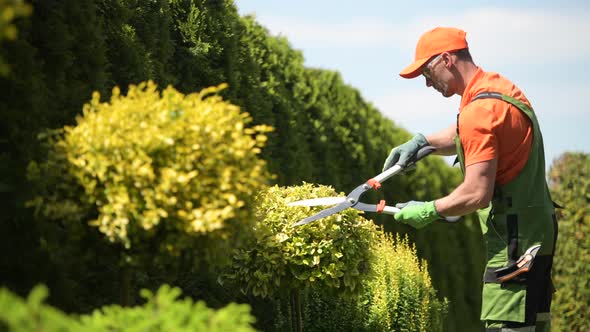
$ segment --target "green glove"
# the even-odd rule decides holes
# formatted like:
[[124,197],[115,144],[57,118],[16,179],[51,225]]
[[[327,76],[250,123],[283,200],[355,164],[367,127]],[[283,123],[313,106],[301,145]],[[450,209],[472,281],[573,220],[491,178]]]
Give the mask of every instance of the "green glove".
[[396,147],[392,149],[383,166],[383,171],[388,169],[397,164],[403,167],[407,166],[408,161],[417,154],[418,151],[429,144],[426,138],[421,134],[417,134],[410,140],[403,144]]
[[444,219],[438,213],[435,208],[434,201],[426,202],[411,201],[409,202],[396,204],[396,207],[402,209],[394,215],[395,219],[411,226],[417,229],[423,228],[437,219]]

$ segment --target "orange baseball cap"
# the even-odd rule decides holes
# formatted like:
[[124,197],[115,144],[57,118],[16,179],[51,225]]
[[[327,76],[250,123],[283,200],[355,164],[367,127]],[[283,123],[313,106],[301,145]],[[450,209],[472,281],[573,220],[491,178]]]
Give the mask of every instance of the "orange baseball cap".
[[413,63],[400,72],[400,76],[410,79],[420,75],[420,68],[432,57],[441,53],[467,48],[468,48],[468,44],[466,40],[466,32],[457,28],[445,27],[438,27],[424,33],[420,38],[417,44],[415,54],[415,59]]

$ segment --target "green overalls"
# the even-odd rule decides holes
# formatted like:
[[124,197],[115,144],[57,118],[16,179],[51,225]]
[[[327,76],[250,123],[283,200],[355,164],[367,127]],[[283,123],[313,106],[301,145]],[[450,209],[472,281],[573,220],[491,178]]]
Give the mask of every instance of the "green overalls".
[[[554,211],[554,207],[545,178],[545,163],[542,137],[536,117],[532,109],[522,102],[512,97],[492,92],[477,94],[470,102],[483,98],[494,98],[510,103],[527,115],[533,126],[533,140],[528,161],[520,173],[510,182],[504,185],[496,185],[490,207],[477,211],[486,245],[487,260],[482,297],[481,320],[486,322],[487,331],[500,331],[499,327],[504,327],[514,331],[535,330],[526,326],[537,326],[537,331],[550,331],[550,318],[549,313],[552,294],[554,290],[551,279],[551,269],[557,235],[557,223]],[[511,280],[500,283],[497,279],[497,269],[512,265],[530,246],[541,244],[531,270]],[[455,140],[457,155],[463,173],[465,173],[464,154],[459,137],[459,122],[461,118],[457,115],[457,136]]]

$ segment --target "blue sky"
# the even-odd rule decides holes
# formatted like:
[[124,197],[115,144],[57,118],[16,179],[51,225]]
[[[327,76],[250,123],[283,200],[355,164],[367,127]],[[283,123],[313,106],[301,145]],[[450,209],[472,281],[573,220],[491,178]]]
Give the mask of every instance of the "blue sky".
[[355,1],[315,0],[282,1],[260,0],[236,0],[236,4],[241,15],[254,14],[257,20],[273,34],[287,37],[292,47],[302,51],[306,66],[339,71],[346,82],[360,91],[364,98],[397,124],[410,132],[430,134],[455,122],[460,96],[445,99],[433,89],[427,88],[422,78],[407,80],[398,75],[399,71],[412,62],[416,43],[421,33],[436,26],[453,26],[465,30],[474,61],[485,70],[498,72],[518,85],[531,101],[539,119],[545,142],[547,166],[564,151],[590,152],[590,2],[576,1],[458,1],[453,2],[376,0]]

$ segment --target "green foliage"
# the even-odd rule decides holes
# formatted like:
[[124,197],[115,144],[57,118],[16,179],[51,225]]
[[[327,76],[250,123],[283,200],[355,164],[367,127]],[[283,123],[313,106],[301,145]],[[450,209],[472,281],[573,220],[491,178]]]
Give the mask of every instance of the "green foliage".
[[251,327],[255,320],[250,314],[250,309],[249,305],[232,303],[218,310],[208,308],[202,300],[195,303],[190,299],[178,299],[181,293],[180,288],[174,288],[164,285],[154,294],[147,290],[142,290],[141,295],[147,302],[142,306],[127,308],[114,305],[95,310],[92,314],[81,317],[81,322],[86,326],[102,330],[115,331],[229,331],[247,332],[256,331]]
[[112,80],[111,84],[125,87],[130,84],[135,84],[147,80],[153,80],[162,86],[179,83],[174,74],[173,59],[175,49],[174,40],[172,35],[173,25],[169,2],[165,0],[145,1],[130,0],[118,1],[106,1],[93,1],[98,6],[101,17],[104,23],[104,40],[109,46],[107,50],[110,65],[109,69]]
[[290,47],[287,39],[280,37],[272,37],[267,30],[251,17],[243,17],[236,31],[240,37],[239,43],[240,47],[239,57],[236,61],[239,66],[234,72],[236,76],[234,82],[240,90],[231,98],[254,116],[254,122],[269,124],[277,130],[269,134],[269,143],[262,154],[269,163],[269,169],[276,175],[278,185],[294,185],[300,183],[302,179],[315,182],[314,174],[319,172],[321,168],[313,164],[310,155],[315,146],[310,142],[315,136],[310,130],[306,117],[306,112],[301,95],[308,89],[307,82],[302,77],[305,69],[303,65],[303,55]]
[[130,87],[127,96],[120,95],[119,90],[114,89],[110,102],[101,104],[99,94],[95,92],[91,102],[84,106],[84,114],[75,127],[66,127],[56,135],[48,135],[51,149],[47,161],[41,164],[33,163],[29,167],[30,178],[39,184],[39,195],[30,203],[42,218],[68,221],[74,228],[88,216],[95,216],[87,220],[112,242],[121,243],[126,249],[135,248],[151,240],[157,242],[159,251],[173,257],[192,247],[200,235],[207,235],[221,241],[247,230],[253,219],[249,203],[256,192],[266,186],[265,163],[257,157],[266,139],[264,133],[270,129],[264,126],[247,127],[250,117],[216,95],[209,96],[223,87],[205,89],[200,93],[184,95],[169,87],[160,94],[155,84],[149,82]]
[[169,4],[172,19],[174,23],[173,34],[175,45],[174,64],[178,81],[177,87],[182,90],[190,90],[194,88],[220,84],[224,82],[229,84],[232,88],[239,88],[236,79],[239,70],[235,66],[239,55],[237,25],[239,17],[232,0],[209,1],[205,0],[171,0]]
[[286,291],[317,287],[328,289],[334,289],[343,294],[359,293],[362,281],[369,271],[369,263],[372,254],[371,250],[377,235],[377,230],[373,223],[359,216],[355,209],[347,209],[340,213],[300,227],[291,227],[294,223],[320,210],[321,206],[313,208],[290,206],[286,204],[297,200],[337,195],[331,187],[302,184],[304,185],[284,188],[276,186],[272,187],[258,196],[256,214],[258,218],[254,242],[235,252],[231,270],[226,277],[240,284],[243,291],[258,296],[277,296]]
[[255,320],[250,314],[250,309],[248,305],[232,303],[220,309],[216,310],[207,307],[203,300],[195,303],[190,299],[178,299],[181,293],[180,289],[164,285],[154,294],[147,290],[142,290],[141,295],[146,301],[145,305],[133,307],[108,306],[95,310],[92,314],[80,316],[69,316],[43,303],[49,293],[45,286],[38,286],[33,289],[27,299],[24,300],[5,289],[0,289],[0,328],[4,327],[2,331],[26,332],[31,331],[62,332],[71,331],[106,331],[121,332],[144,331],[227,331],[248,332],[255,331],[252,325]]
[[[56,331],[82,331],[82,325],[77,319],[69,317],[64,313],[49,306],[43,303],[48,295],[48,289],[44,286],[36,286],[30,293],[25,301],[5,288],[0,288],[0,330],[10,332],[22,332],[45,331],[51,332]],[[84,331],[99,331],[97,330],[88,329]]]
[[590,209],[590,155],[582,153],[566,153],[553,163],[549,172],[550,187],[553,199],[564,207],[564,209],[558,209],[558,223],[559,232],[554,261],[553,276],[556,290],[552,306],[555,328],[559,331],[590,331],[590,305],[590,283],[587,277],[590,273]]

